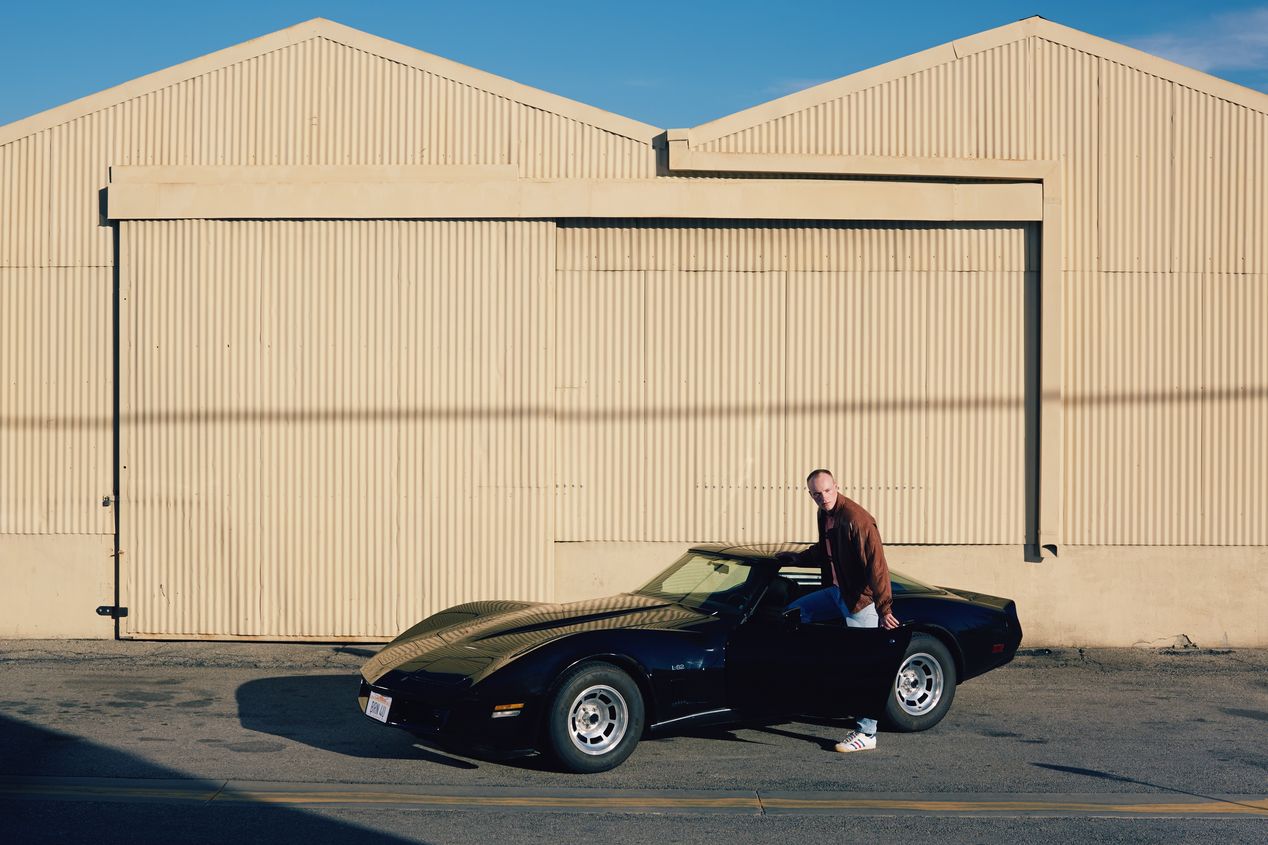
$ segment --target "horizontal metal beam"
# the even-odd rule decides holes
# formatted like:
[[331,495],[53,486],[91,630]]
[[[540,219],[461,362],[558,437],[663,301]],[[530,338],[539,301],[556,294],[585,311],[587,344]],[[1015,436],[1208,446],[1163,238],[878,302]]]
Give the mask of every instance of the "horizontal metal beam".
[[323,219],[489,219],[636,218],[1034,222],[1043,217],[1043,192],[1040,184],[1016,183],[980,184],[915,183],[902,181],[666,178],[637,180],[544,180],[507,178],[503,173],[481,169],[408,173],[408,168],[355,168],[355,174],[339,167],[285,168],[285,173],[245,173],[243,168],[114,168],[107,196],[109,219],[259,219],[282,218]]
[[688,141],[690,130],[672,129],[667,132],[669,170],[674,173],[745,173],[905,177],[916,179],[1040,181],[1054,173],[1055,162],[1040,160],[1018,160],[799,154],[714,152],[693,148]]

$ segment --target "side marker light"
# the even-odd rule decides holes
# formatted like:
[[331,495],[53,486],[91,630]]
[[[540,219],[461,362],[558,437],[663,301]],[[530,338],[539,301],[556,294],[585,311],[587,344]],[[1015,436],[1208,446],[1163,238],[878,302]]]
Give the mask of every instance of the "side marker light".
[[504,718],[515,717],[521,715],[525,703],[512,703],[510,704],[504,704],[496,705],[493,709],[492,718]]

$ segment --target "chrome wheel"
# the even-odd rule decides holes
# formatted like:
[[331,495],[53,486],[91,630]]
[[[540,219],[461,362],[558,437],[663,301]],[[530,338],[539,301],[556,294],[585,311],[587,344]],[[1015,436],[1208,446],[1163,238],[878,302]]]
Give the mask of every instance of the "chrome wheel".
[[574,700],[569,708],[568,723],[569,735],[574,746],[586,755],[603,755],[618,745],[625,736],[629,723],[629,710],[625,698],[613,687],[605,685],[595,685],[584,689]]
[[908,656],[898,671],[895,681],[895,699],[903,712],[912,716],[922,716],[934,709],[942,698],[945,682],[945,677],[941,663],[928,653],[920,652]]

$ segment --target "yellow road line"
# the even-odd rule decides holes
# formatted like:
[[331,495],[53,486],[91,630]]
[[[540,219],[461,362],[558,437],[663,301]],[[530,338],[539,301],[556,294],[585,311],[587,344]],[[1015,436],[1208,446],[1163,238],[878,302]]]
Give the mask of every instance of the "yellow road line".
[[628,808],[716,809],[735,808],[761,810],[761,805],[756,796],[749,798],[732,797],[722,798],[681,798],[657,796],[639,797],[595,796],[520,796],[439,795],[371,792],[366,793],[242,791],[227,791],[216,798],[216,803],[225,802],[300,804],[335,804],[339,803],[400,804],[462,807],[611,808],[615,809]]
[[124,800],[310,806],[348,805],[459,809],[621,810],[794,812],[885,813],[905,812],[935,815],[995,815],[1032,814],[1122,816],[1239,816],[1268,817],[1268,796],[1204,798],[1192,801],[1177,801],[1171,796],[1144,794],[1130,797],[1107,795],[1105,803],[1092,800],[1042,800],[1031,794],[1017,799],[961,800],[915,796],[897,797],[764,796],[759,793],[718,795],[628,794],[598,790],[573,790],[561,795],[489,790],[494,794],[435,794],[394,789],[318,788],[313,784],[277,784],[268,786],[194,783],[189,786],[102,781],[98,783],[57,783],[42,779],[0,781],[0,797],[63,800]]
[[898,810],[928,812],[977,813],[1044,812],[1139,814],[1155,814],[1210,813],[1259,815],[1268,816],[1268,799],[1245,802],[1236,802],[1220,799],[1182,803],[1145,802],[1126,804],[1086,802],[1036,801],[974,801],[879,799],[820,799],[762,798],[763,807],[770,809],[841,810]]

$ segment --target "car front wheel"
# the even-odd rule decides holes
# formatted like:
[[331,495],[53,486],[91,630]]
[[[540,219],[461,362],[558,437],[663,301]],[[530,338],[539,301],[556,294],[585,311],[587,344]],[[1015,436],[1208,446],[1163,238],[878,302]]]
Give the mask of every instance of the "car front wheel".
[[939,723],[948,711],[954,698],[957,676],[954,660],[945,645],[935,637],[928,634],[918,633],[913,635],[896,676],[885,708],[884,721],[891,730],[902,732],[913,732],[926,730]]
[[549,752],[567,770],[580,773],[594,773],[614,768],[630,755],[641,736],[644,726],[644,703],[638,686],[628,674],[608,663],[590,662],[573,667],[562,678],[548,710],[546,737]]

